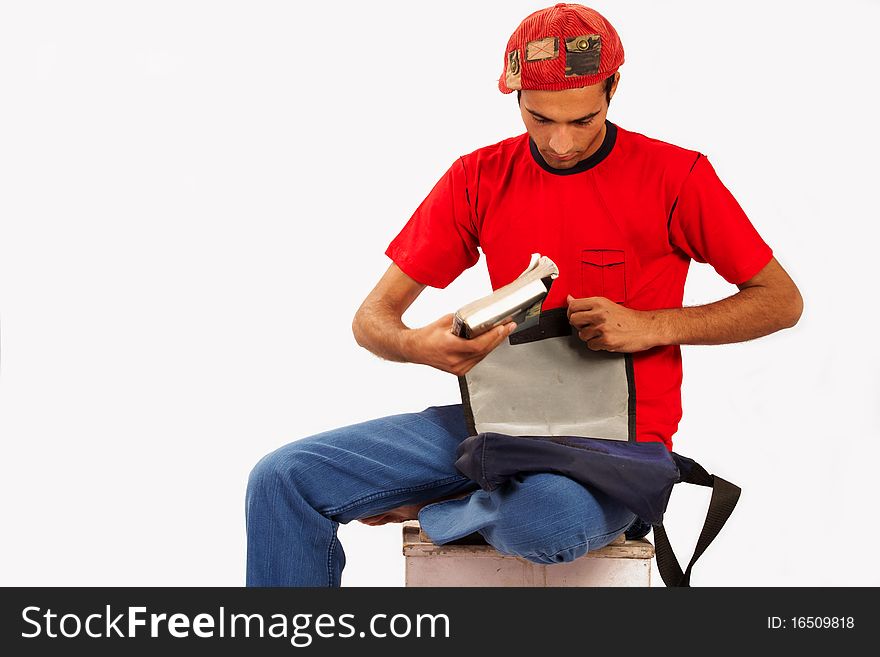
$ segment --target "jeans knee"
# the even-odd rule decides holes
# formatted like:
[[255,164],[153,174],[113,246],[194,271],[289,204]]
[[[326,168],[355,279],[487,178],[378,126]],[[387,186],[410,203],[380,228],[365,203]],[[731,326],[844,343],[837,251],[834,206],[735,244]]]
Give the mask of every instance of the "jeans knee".
[[249,474],[247,482],[246,497],[248,509],[253,501],[256,497],[261,497],[272,488],[277,480],[277,472],[274,464],[271,458],[272,454],[267,454],[258,461]]
[[258,461],[249,474],[247,485],[247,497],[251,500],[257,494],[269,495],[281,485],[288,489],[296,480],[296,457],[295,453],[282,454],[280,450],[276,450],[267,454]]
[[493,524],[484,530],[485,538],[501,552],[512,554],[536,563],[549,564],[571,562],[592,551],[602,548],[624,532],[632,523],[634,515],[623,506],[610,500],[595,491],[588,491],[578,484],[561,477],[553,479],[545,477],[532,481],[547,484],[539,489],[532,487],[521,508],[507,504]]

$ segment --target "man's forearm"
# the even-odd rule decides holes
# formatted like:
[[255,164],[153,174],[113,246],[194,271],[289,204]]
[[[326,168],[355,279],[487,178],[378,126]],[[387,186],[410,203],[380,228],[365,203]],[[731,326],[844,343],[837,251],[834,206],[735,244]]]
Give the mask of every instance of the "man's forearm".
[[397,362],[411,362],[409,336],[411,329],[405,325],[393,309],[381,303],[373,303],[360,309],[353,322],[352,327],[355,338],[358,344],[378,356],[384,359]]
[[766,288],[757,286],[743,289],[730,297],[708,304],[699,306],[648,311],[655,330],[658,345],[684,344],[709,345],[741,342],[761,337],[796,324],[801,313],[802,303],[799,295],[774,295]]

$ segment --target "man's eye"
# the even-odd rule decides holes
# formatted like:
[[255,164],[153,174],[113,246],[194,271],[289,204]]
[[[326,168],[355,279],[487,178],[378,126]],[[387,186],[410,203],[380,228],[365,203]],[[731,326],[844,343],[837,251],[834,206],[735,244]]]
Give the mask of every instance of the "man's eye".
[[592,117],[591,119],[584,121],[579,121],[575,123],[580,126],[585,126],[590,125],[593,121]]
[[541,119],[535,118],[535,121],[540,124],[546,124],[550,123],[550,121],[546,119]]

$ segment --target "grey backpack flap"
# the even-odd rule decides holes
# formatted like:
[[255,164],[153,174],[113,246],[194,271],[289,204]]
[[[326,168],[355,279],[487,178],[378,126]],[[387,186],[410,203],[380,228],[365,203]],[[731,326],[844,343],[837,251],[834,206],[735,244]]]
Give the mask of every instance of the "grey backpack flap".
[[[515,333],[459,380],[465,416],[470,436],[459,445],[456,467],[486,490],[493,490],[518,472],[557,472],[614,497],[654,528],[658,568],[667,586],[688,586],[693,565],[723,526],[737,502],[740,488],[707,472],[697,462],[669,451],[662,443],[635,441],[635,390],[631,355],[590,350],[573,331],[563,307],[541,314],[538,325]],[[688,569],[683,572],[670,546],[662,521],[673,485],[681,481],[706,486],[714,489],[705,523]]]
[[514,333],[459,380],[469,427],[474,433],[493,432],[511,435],[555,436],[585,436],[623,441],[635,441],[635,399],[631,355],[590,350],[573,332],[564,310],[542,313],[539,324],[532,329]]

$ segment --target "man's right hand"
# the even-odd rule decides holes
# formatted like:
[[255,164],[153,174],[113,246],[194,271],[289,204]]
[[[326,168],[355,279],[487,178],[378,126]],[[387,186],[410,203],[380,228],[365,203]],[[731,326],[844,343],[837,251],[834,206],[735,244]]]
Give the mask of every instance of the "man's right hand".
[[428,365],[457,376],[463,376],[512,333],[516,326],[516,322],[508,322],[472,339],[466,339],[455,335],[451,332],[454,314],[447,314],[434,322],[418,329],[411,329],[408,336],[410,357],[409,361]]

